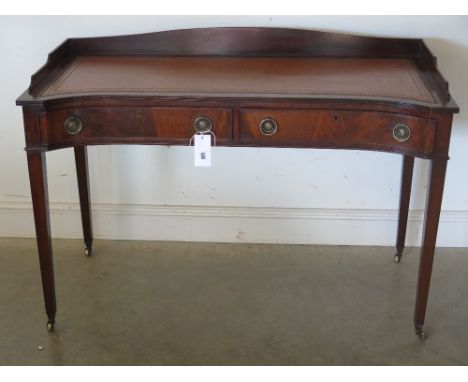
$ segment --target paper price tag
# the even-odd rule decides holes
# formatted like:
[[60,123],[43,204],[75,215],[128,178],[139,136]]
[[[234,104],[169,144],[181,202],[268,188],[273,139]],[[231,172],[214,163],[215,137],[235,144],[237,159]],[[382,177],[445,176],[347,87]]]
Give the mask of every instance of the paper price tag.
[[196,134],[194,137],[194,167],[211,167],[211,134]]

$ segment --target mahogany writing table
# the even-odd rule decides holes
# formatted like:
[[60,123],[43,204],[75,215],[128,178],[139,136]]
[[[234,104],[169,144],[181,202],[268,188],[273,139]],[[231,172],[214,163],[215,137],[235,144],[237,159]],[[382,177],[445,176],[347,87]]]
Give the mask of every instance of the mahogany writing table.
[[404,248],[414,161],[415,156],[431,162],[414,316],[415,332],[422,337],[448,156],[452,119],[458,108],[448,92],[448,85],[437,69],[436,60],[421,39],[393,39],[351,36],[303,30],[262,28],[212,28],[173,31],[131,36],[69,39],[50,54],[47,63],[32,77],[29,89],[18,98],[17,104],[23,107],[26,147],[42,280],[49,331],[54,329],[56,310],[45,152],[74,146],[86,254],[91,255],[93,241],[86,147],[99,144],[144,144],[187,145],[194,133],[210,131],[215,134],[218,145],[235,146],[356,149],[385,151],[402,155],[402,171],[400,205],[395,261],[399,262]]

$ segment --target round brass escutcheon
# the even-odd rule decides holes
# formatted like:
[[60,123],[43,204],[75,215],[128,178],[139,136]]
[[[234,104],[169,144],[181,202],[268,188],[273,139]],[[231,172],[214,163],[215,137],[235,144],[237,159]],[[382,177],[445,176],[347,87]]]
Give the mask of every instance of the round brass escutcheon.
[[194,127],[197,132],[202,133],[211,131],[212,127],[212,123],[210,119],[208,117],[202,116],[197,118],[196,118],[194,122]]
[[409,127],[405,124],[401,123],[399,123],[393,127],[393,137],[399,142],[405,142],[409,140],[411,135],[411,131]]
[[278,128],[277,124],[275,120],[271,118],[267,118],[263,120],[260,123],[259,127],[262,134],[267,135],[272,135],[276,133]]
[[82,130],[83,126],[83,125],[82,121],[78,118],[73,116],[66,119],[64,123],[64,127],[65,131],[69,134],[74,135],[78,133]]

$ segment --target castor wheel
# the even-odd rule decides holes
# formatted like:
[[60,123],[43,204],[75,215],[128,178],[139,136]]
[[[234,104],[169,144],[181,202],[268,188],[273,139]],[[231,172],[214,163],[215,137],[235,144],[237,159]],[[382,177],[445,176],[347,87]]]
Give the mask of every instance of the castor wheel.
[[397,254],[395,254],[394,259],[395,263],[399,263],[401,260],[401,255]]
[[50,319],[47,323],[47,328],[49,332],[53,332],[54,328],[55,321],[54,323],[54,321],[50,321]]
[[92,253],[92,248],[85,248],[84,253],[84,254],[86,257],[90,257]]
[[418,336],[421,341],[423,341],[427,338],[426,337],[425,333],[422,327],[418,328],[416,328],[416,335]]

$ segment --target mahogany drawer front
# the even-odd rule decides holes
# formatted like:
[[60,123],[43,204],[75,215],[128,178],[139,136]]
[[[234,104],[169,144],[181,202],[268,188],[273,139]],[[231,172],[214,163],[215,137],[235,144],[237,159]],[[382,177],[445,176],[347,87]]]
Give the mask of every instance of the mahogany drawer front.
[[[317,147],[340,147],[373,148],[390,151],[394,148],[423,153],[431,153],[434,145],[435,125],[434,120],[393,113],[381,112],[366,112],[331,110],[289,110],[267,109],[240,109],[240,142],[246,144],[260,143],[264,145],[278,146]],[[399,141],[394,135],[396,125],[409,127],[409,137]],[[275,125],[275,131],[262,132],[260,124],[272,120]]]
[[[40,132],[42,144],[48,144],[68,142],[88,144],[103,142],[121,142],[125,143],[140,142],[156,143],[160,141],[164,143],[189,144],[191,138],[196,131],[194,125],[197,118],[208,117],[212,124],[211,130],[216,136],[217,143],[229,143],[232,139],[232,110],[227,108],[142,107],[137,108],[131,107],[99,108],[88,107],[83,109],[75,108],[55,110],[47,112],[45,131]],[[65,123],[70,117],[81,124],[81,129],[77,133],[67,131]]]

